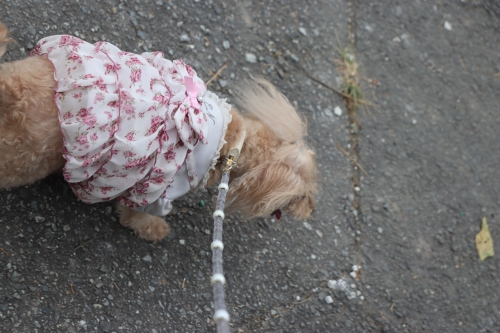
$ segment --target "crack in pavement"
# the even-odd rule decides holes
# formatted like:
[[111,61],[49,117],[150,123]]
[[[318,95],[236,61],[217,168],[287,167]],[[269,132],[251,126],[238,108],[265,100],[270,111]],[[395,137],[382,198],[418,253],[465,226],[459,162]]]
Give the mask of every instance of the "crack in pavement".
[[[357,104],[355,98],[344,98],[349,120],[350,145],[348,153],[352,159],[351,164],[351,176],[353,196],[351,203],[352,210],[350,215],[352,215],[354,222],[354,226],[350,221],[350,217],[346,213],[346,217],[355,233],[356,263],[360,265],[360,257],[361,253],[360,248],[360,240],[359,221],[362,220],[362,212],[360,200],[360,195],[361,171],[354,161],[359,161],[360,151],[358,133],[362,128],[357,115]],[[348,7],[348,49],[354,53],[356,49],[356,35],[355,31],[356,27],[356,21],[355,0],[350,0]],[[358,75],[357,70],[355,75]]]

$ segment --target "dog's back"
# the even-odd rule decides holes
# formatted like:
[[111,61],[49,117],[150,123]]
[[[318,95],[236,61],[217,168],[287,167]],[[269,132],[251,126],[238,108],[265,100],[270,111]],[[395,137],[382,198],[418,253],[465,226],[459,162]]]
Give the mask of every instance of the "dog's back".
[[[0,157],[0,187],[12,187],[27,184],[44,177],[62,167],[64,161],[61,155],[62,139],[59,128],[59,123],[56,106],[54,100],[54,92],[56,84],[54,80],[54,71],[49,61],[42,57],[30,57],[16,62],[4,63],[0,66]],[[0,23],[0,56],[5,53],[6,45],[13,41],[8,36],[10,31]]]

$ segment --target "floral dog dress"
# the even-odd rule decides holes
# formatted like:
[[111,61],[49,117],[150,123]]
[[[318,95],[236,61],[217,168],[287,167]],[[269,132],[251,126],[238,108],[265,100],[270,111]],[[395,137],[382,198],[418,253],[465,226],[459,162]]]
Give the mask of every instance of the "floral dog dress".
[[47,37],[39,41],[31,54],[48,58],[54,66],[56,84],[55,101],[59,111],[59,119],[64,141],[63,155],[66,160],[63,173],[78,198],[87,203],[94,203],[116,199],[122,204],[135,209],[157,215],[166,215],[171,209],[171,201],[194,188],[204,186],[208,177],[208,172],[215,164],[224,141],[224,135],[231,118],[228,104],[207,90],[203,82],[192,68],[179,60],[170,61],[164,58],[162,52],[135,54],[122,51],[112,44],[105,42],[91,44],[72,36],[63,35]]

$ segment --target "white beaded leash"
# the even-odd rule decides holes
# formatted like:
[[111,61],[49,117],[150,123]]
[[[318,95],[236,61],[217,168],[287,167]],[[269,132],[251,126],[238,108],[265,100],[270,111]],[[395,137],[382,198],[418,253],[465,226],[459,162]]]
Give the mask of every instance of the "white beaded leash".
[[219,187],[216,209],[213,214],[214,222],[214,227],[213,242],[211,243],[213,270],[213,274],[211,278],[211,283],[213,287],[215,313],[213,318],[216,324],[218,333],[230,333],[229,322],[230,317],[226,307],[224,290],[225,280],[223,273],[223,262],[222,253],[224,246],[222,241],[223,221],[225,216],[223,211],[226,197],[229,187],[229,175],[232,168],[236,165],[236,161],[240,154],[246,134],[244,130],[240,139],[230,151],[226,157],[222,166],[223,173]]

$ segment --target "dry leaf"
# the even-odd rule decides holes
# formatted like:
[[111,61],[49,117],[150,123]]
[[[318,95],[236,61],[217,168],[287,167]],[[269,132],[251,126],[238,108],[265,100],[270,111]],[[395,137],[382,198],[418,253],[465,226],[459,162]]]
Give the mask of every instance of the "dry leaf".
[[477,251],[478,251],[478,255],[481,261],[484,261],[488,257],[494,256],[493,241],[490,234],[487,222],[486,217],[483,217],[481,231],[477,234],[475,239]]

